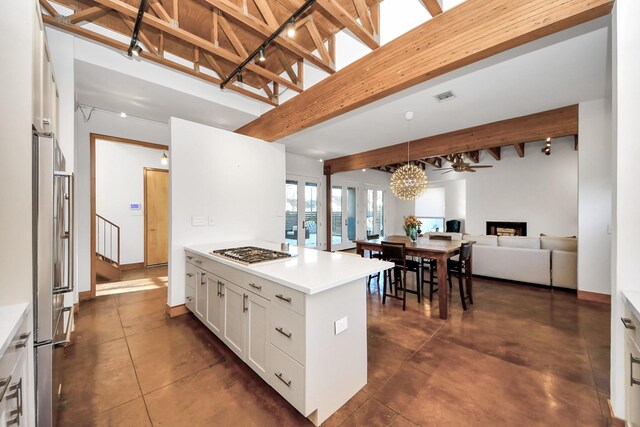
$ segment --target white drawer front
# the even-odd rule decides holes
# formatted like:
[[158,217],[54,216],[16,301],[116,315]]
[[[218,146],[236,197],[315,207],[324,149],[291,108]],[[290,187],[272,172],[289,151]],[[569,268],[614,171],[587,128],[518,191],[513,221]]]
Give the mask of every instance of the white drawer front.
[[288,356],[276,347],[271,344],[271,367],[269,377],[269,384],[293,406],[304,415],[306,416],[304,405],[305,386],[304,383],[304,367]]
[[272,293],[269,299],[279,305],[294,311],[304,316],[305,312],[304,307],[304,295],[300,292],[275,283],[273,283],[272,289]]
[[190,286],[186,286],[185,289],[185,305],[190,311],[194,312],[195,310],[195,302],[196,296],[195,289]]
[[271,339],[271,343],[290,356],[303,366],[305,365],[305,318],[296,312],[287,309],[274,304],[271,313],[271,326],[270,331]]
[[241,279],[239,284],[248,290],[264,298],[269,299],[272,292],[273,283],[267,280],[260,278],[256,276],[245,274]]
[[185,256],[186,262],[190,263],[199,267],[203,267],[203,266],[205,259],[204,257],[197,255],[191,252],[185,251]]
[[631,309],[627,302],[625,305],[625,316],[621,319],[624,324],[627,332],[636,346],[640,347],[640,319],[637,318]]

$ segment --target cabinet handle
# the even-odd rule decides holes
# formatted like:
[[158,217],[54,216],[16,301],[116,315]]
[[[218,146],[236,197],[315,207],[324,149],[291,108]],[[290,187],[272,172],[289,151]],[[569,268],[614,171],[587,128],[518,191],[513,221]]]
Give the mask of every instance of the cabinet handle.
[[26,347],[27,343],[31,333],[29,331],[28,333],[24,333],[20,335],[20,342],[16,343],[15,348],[18,349]]
[[200,285],[202,286],[205,285],[205,273],[201,273],[201,281]]
[[188,301],[192,301],[192,297],[187,297],[186,300]]
[[635,330],[636,328],[633,324],[632,320],[628,318],[621,318],[621,320],[626,329],[631,330]]
[[22,377],[18,382],[10,386],[8,389],[14,393],[6,398],[17,398],[17,408],[15,413],[19,414],[18,418],[23,415],[23,411],[22,390]]
[[283,379],[283,375],[280,371],[279,373],[275,373],[275,376],[283,382],[287,387],[291,387],[291,380],[287,380]]
[[12,378],[11,374],[7,377],[2,379],[0,379],[0,400],[1,402],[4,397],[4,396]]
[[220,285],[221,290],[220,291],[220,297],[224,297],[225,296],[224,289],[225,285],[224,282],[221,282]]
[[187,277],[193,277],[193,274],[191,273],[186,273]]
[[192,260],[193,258],[193,256],[186,256],[187,259]]
[[14,417],[8,420],[7,419],[6,425],[8,426],[16,424],[20,423],[19,422],[19,415],[17,414],[13,414],[17,411],[13,411],[12,410],[11,415],[15,415]]
[[244,312],[248,311],[248,307],[246,303],[247,303],[248,297],[248,295],[247,294],[243,294],[243,312]]
[[282,327],[276,327],[275,330],[277,331],[288,338],[290,338],[292,337],[292,333],[290,332],[288,333],[284,331]]
[[200,260],[196,260],[194,261],[198,264],[202,264],[202,261]]
[[249,283],[249,287],[250,286],[255,289],[260,290],[262,289],[262,285],[257,285],[254,283]]
[[281,294],[276,294],[275,296],[280,299],[286,302],[291,303],[291,297],[285,297]]
[[640,385],[640,380],[634,378],[633,373],[633,365],[636,364],[640,364],[640,358],[637,358],[633,356],[634,355],[630,353],[630,383],[631,387],[634,385]]

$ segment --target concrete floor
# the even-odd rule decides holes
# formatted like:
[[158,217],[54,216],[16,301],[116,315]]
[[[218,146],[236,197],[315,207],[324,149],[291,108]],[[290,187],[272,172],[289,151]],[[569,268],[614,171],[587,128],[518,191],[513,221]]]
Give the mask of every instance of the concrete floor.
[[[464,313],[455,286],[450,303],[450,318],[445,321],[438,319],[438,302],[418,304],[415,295],[408,297],[406,313],[402,311],[400,301],[390,300],[383,306],[374,284],[368,296],[368,384],[323,425],[365,426],[608,426],[610,306],[576,300],[575,294],[481,279],[474,280],[474,306]],[[191,314],[172,319],[165,318],[166,288],[104,297],[82,303],[76,321],[76,344],[67,348],[61,365],[66,379],[58,425],[67,426],[253,426],[299,426],[312,425],[246,366]]]

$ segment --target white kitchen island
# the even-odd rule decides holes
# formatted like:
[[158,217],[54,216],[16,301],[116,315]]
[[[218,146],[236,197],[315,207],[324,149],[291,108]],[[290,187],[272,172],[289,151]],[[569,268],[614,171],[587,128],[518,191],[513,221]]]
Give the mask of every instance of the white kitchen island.
[[267,242],[232,242],[186,247],[185,304],[199,319],[250,367],[301,413],[318,426],[358,392],[367,383],[367,353],[366,276],[392,267],[391,263],[363,258],[344,253],[332,253],[292,246],[289,252],[294,256],[290,258],[250,265],[246,265],[211,254],[213,250],[245,246],[255,246],[280,251],[280,244]]

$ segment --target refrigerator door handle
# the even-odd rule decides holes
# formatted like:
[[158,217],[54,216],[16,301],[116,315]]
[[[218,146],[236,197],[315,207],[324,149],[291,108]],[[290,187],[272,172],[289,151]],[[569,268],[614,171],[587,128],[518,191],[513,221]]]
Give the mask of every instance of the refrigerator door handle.
[[73,237],[74,219],[73,211],[74,207],[73,203],[74,197],[73,198],[74,190],[73,185],[74,183],[73,174],[71,173],[60,172],[56,171],[54,175],[63,178],[66,182],[66,190],[63,196],[66,207],[66,224],[61,237],[63,239],[68,240],[67,269],[68,267],[67,282],[66,286],[59,288],[55,288],[53,292],[55,294],[70,292],[74,290],[74,256],[74,241]]
[[54,347],[55,346],[61,345],[65,346],[71,342],[71,334],[73,322],[73,307],[63,307],[62,311],[67,313],[67,324],[63,339],[53,342]]

